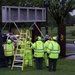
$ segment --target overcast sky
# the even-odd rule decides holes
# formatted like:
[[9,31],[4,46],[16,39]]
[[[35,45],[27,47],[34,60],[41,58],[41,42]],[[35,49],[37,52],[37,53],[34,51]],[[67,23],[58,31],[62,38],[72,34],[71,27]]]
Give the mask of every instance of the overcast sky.
[[74,16],[75,15],[75,11],[74,9],[71,13],[70,11],[71,16]]

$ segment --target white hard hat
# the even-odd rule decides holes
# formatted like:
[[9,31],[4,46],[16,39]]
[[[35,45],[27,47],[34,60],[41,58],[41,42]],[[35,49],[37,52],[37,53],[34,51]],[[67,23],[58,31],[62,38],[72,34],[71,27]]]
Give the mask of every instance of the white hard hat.
[[45,35],[45,37],[43,38],[48,39],[49,35]]
[[54,37],[51,39],[56,40],[57,40],[57,37]]

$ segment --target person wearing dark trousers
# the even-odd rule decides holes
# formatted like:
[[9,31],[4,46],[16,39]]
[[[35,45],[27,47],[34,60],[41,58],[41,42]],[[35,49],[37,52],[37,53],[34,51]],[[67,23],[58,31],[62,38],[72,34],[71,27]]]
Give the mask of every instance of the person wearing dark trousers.
[[35,62],[37,67],[37,69],[42,69],[43,58],[35,58]]
[[[6,62],[6,66],[9,67],[13,66],[12,65],[14,54],[14,46],[11,41],[12,40],[8,39],[6,44],[4,44],[4,53]],[[9,63],[10,63],[10,64],[9,65]]]
[[49,68],[48,69],[50,72],[53,71],[55,72],[56,71],[57,61],[57,60],[59,56],[60,50],[60,45],[55,41],[57,41],[57,37],[53,37],[51,42],[48,47],[47,50],[49,61]]
[[43,60],[44,56],[44,43],[42,42],[42,38],[39,36],[38,35],[37,41],[32,44],[31,48],[34,49],[34,53],[35,61],[36,68],[39,70],[42,69]]
[[53,59],[49,58],[49,71],[56,71],[56,69],[57,59]]
[[11,67],[12,65],[13,60],[13,56],[9,56],[11,57],[7,56],[5,57],[6,63],[6,67]]
[[47,53],[47,49],[49,44],[50,44],[51,40],[51,36],[47,35],[45,37],[44,50],[45,50],[44,59],[46,67],[47,69],[49,65],[49,61]]

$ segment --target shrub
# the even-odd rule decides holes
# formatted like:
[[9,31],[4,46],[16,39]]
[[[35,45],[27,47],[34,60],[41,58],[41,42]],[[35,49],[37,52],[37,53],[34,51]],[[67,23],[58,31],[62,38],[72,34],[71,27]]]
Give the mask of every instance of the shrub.
[[75,36],[75,30],[72,30],[70,31],[72,36]]

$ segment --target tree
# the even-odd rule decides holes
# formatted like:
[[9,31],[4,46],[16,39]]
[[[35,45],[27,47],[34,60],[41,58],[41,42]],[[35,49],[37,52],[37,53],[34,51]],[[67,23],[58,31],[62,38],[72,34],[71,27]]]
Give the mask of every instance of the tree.
[[65,50],[66,52],[66,27],[65,18],[68,13],[74,9],[75,5],[75,0],[50,0],[49,14],[51,16],[52,16],[55,21],[56,21],[58,29],[58,41],[60,45],[61,49],[61,51],[60,55],[64,57],[65,57],[65,52],[66,54]]
[[[57,26],[58,29],[58,42],[59,42],[61,49],[61,53],[60,54],[62,57],[65,57],[66,54],[66,23],[65,24],[66,20],[65,19],[66,19],[66,17],[69,12],[72,11],[74,8],[75,7],[75,0],[40,0],[39,5],[41,3],[41,5],[44,5],[44,1],[46,3],[46,5],[48,5],[49,6],[48,13],[49,16],[51,16],[55,20],[56,24],[55,25]],[[31,0],[34,1],[34,4],[37,4],[39,0]],[[29,1],[31,2],[30,0]],[[49,2],[50,2],[50,3]],[[50,5],[49,5],[50,4]]]
[[60,23],[64,23],[65,22],[65,18],[68,13],[74,9],[74,5],[75,1],[73,0],[50,0],[50,5],[49,14],[53,17],[57,24],[58,26]]
[[[65,18],[68,13],[74,9],[75,5],[75,0],[45,0],[45,1],[49,1],[50,3],[50,5],[48,11],[49,14],[47,15],[53,16],[51,17],[55,20],[56,24],[55,24],[58,28],[58,41],[61,47],[61,55],[64,56],[65,56],[65,51],[66,47],[65,49],[66,44],[65,46],[66,40],[66,27]],[[1,3],[0,8],[2,4],[3,5],[14,5],[19,6],[17,5],[24,6],[28,6],[26,5],[32,6],[36,7],[35,6],[43,7],[44,1],[44,0],[21,0],[23,1],[19,0],[20,1],[16,0],[0,0],[1,1],[3,2],[0,2]],[[0,15],[1,16],[1,13]],[[1,20],[1,17],[0,18]]]

